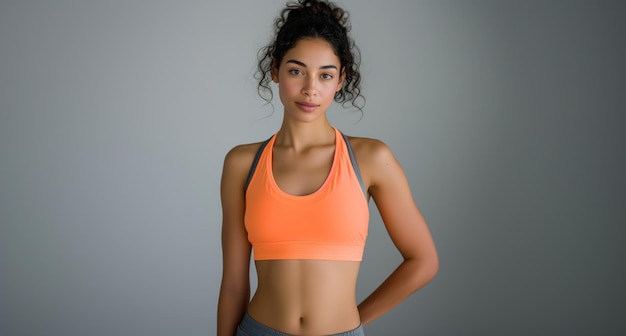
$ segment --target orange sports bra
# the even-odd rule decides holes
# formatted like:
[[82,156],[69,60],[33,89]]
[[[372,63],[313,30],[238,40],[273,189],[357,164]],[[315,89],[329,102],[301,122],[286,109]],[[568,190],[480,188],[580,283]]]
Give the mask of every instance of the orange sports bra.
[[302,259],[361,261],[368,231],[369,211],[366,193],[354,155],[347,137],[336,129],[335,153],[329,174],[322,186],[312,194],[296,196],[285,193],[279,188],[274,179],[272,169],[272,153],[276,134],[267,140],[258,151],[246,182],[246,205],[244,221],[249,241],[253,247],[255,260]]

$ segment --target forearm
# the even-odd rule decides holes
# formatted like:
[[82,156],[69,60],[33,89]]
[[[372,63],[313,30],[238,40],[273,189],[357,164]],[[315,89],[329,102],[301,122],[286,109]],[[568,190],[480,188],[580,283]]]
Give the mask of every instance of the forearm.
[[362,302],[358,306],[362,325],[365,325],[376,319],[386,313],[416,291],[423,287],[434,278],[438,268],[436,262],[423,262],[413,259],[408,259],[403,261],[387,279],[370,295]]
[[223,288],[221,288],[218,302],[217,321],[217,336],[234,336],[236,333],[236,329],[245,314],[249,300],[249,290],[236,291]]

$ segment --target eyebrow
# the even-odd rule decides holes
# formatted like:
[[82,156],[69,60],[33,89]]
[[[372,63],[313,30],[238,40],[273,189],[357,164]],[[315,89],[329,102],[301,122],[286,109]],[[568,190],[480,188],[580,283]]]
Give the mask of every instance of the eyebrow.
[[[300,61],[292,59],[288,60],[287,59],[286,63],[291,63],[296,64],[303,67],[307,67],[308,66],[304,63]],[[336,66],[331,64],[332,65],[325,65],[320,67],[320,69],[337,69],[337,67]]]

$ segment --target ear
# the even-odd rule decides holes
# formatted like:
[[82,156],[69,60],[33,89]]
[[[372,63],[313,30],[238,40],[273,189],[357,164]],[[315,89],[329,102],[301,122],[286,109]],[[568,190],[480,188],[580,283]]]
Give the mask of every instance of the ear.
[[279,83],[278,70],[278,65],[275,61],[274,58],[271,63],[271,73],[272,81],[275,83]]

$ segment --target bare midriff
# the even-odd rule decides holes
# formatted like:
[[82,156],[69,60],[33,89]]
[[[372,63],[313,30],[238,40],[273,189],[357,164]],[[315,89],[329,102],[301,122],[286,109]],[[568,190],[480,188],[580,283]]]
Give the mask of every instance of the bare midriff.
[[356,261],[296,260],[261,260],[255,262],[258,278],[258,284],[257,289],[248,307],[248,313],[252,318],[260,323],[284,333],[298,335],[321,335],[339,333],[357,328],[360,324],[360,319],[356,303],[356,284],[360,263]]

